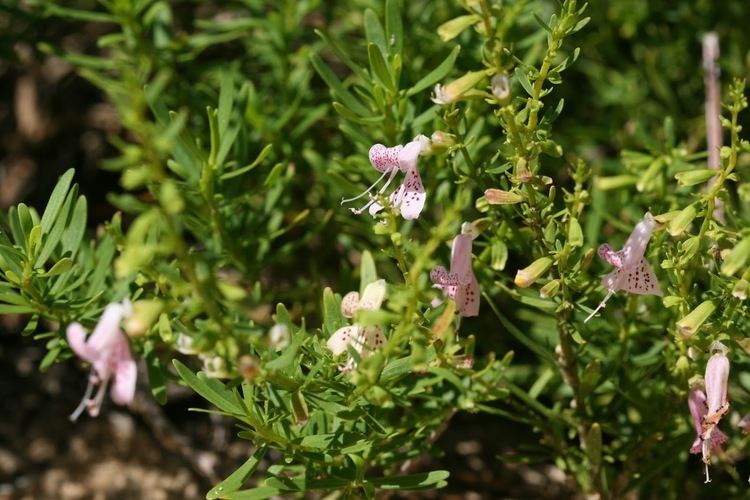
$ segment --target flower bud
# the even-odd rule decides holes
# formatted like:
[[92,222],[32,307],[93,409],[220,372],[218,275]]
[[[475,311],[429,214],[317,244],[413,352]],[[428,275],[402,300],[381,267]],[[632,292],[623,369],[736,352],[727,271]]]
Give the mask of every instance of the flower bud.
[[533,262],[533,263],[525,268],[518,271],[514,281],[517,286],[522,288],[526,288],[530,286],[538,279],[549,270],[552,264],[552,259],[548,257],[542,257]]
[[750,256],[750,237],[746,237],[739,241],[727,256],[721,267],[721,272],[726,275],[732,276],[744,266]]
[[515,192],[491,188],[486,190],[484,194],[489,204],[494,205],[501,204],[499,205],[516,204],[522,202],[524,198],[519,194]]
[[451,104],[459,100],[470,90],[476,87],[479,82],[485,77],[485,71],[478,71],[474,72],[470,72],[446,85],[436,84],[434,88],[434,95],[431,100],[437,104],[444,105]]
[[206,356],[201,356],[203,360],[203,373],[210,378],[228,378],[229,376],[226,367],[226,363],[222,357],[214,355],[208,355]]
[[455,145],[455,137],[451,134],[441,131],[436,131],[431,135],[430,139],[432,143],[433,151],[440,149],[449,149]]
[[678,331],[685,337],[689,337],[695,334],[716,308],[712,301],[706,300],[694,309],[687,315],[677,322]]
[[277,323],[270,329],[268,334],[269,338],[269,343],[271,347],[278,351],[283,349],[289,345],[290,339],[290,333],[288,328],[285,324],[281,323]]
[[175,347],[177,351],[183,354],[189,355],[193,355],[197,354],[201,351],[196,347],[194,339],[190,336],[184,333],[179,333],[175,343]]
[[670,235],[677,236],[685,232],[688,228],[696,216],[697,215],[695,206],[692,204],[686,207],[677,214],[669,223],[667,227]]
[[748,285],[749,285],[748,281],[744,279],[739,279],[735,284],[732,291],[732,295],[736,298],[744,301],[747,297]]
[[684,171],[675,174],[675,178],[680,186],[691,186],[705,182],[717,175],[716,170],[704,169],[700,169],[696,170]]
[[299,391],[294,391],[291,395],[291,401],[292,411],[296,424],[301,426],[306,424],[309,419],[309,414],[308,407],[304,398],[303,394]]
[[540,291],[540,297],[544,299],[554,297],[558,293],[560,286],[560,280],[552,280],[542,287]]
[[510,95],[511,91],[510,83],[509,79],[507,75],[503,73],[499,73],[494,75],[491,80],[491,89],[492,93],[498,100],[503,101],[507,99]]
[[750,435],[750,413],[744,415],[738,423],[737,426],[741,431],[744,435]]
[[125,331],[129,337],[138,337],[146,333],[155,322],[161,313],[163,308],[163,303],[158,300],[138,300],[132,304],[132,311],[125,323],[124,327]]

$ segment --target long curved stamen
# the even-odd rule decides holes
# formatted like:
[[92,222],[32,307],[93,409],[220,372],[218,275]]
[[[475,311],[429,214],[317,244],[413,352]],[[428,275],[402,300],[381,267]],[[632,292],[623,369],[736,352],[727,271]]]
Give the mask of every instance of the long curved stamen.
[[603,308],[614,293],[614,291],[609,289],[608,293],[602,301],[597,307],[584,321],[584,323],[588,322],[593,316],[595,316],[598,311]]
[[352,208],[350,209],[353,214],[358,215],[362,213],[370,207],[377,199],[376,197],[371,197],[371,198],[367,204],[362,207],[358,209]]
[[89,379],[84,395],[81,401],[74,411],[69,417],[72,422],[76,421],[87,406],[88,406],[95,382],[95,379],[92,374]]
[[372,191],[382,180],[385,176],[393,170],[397,170],[397,168],[391,168],[393,169],[388,169],[384,171],[378,179],[368,188],[360,194],[354,197],[346,199],[342,198],[341,203],[342,204],[351,202],[361,198]]
[[[382,195],[383,193],[388,187],[398,172],[398,168],[393,168],[390,172],[390,176],[386,182],[381,188],[378,192],[378,195]],[[352,213],[356,215],[360,214],[369,208],[377,199],[377,198],[372,195],[370,201],[364,206],[359,209],[351,209]]]

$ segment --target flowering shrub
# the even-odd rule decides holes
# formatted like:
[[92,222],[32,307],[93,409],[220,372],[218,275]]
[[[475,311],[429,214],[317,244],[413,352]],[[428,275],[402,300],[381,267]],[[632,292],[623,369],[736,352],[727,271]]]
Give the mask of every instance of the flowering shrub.
[[[71,168],[60,177],[43,211],[19,203],[0,218],[0,313],[26,315],[24,333],[45,341],[48,352],[39,369],[76,357],[91,368],[88,387],[72,418],[99,413],[109,383],[114,403],[126,406],[134,396],[137,362],[145,364],[153,397],[164,403],[167,382],[184,383],[232,420],[255,450],[238,470],[207,493],[208,498],[260,498],[318,490],[372,498],[381,490],[439,489],[450,481],[449,471],[415,469],[457,411],[482,412],[528,426],[540,439],[512,459],[554,463],[587,495],[618,498],[630,491],[664,496],[682,488],[690,492],[703,468],[690,452],[718,470],[724,492],[744,491],[739,471],[746,441],[733,427],[747,410],[748,382],[740,369],[750,351],[746,336],[750,246],[745,173],[750,144],[742,138],[741,114],[747,106],[744,80],[733,80],[719,110],[715,49],[706,52],[706,127],[696,138],[685,115],[661,119],[668,105],[644,109],[644,131],[617,143],[619,161],[586,149],[601,136],[564,117],[569,106],[578,121],[591,105],[601,114],[609,104],[597,94],[576,94],[564,81],[591,44],[587,5],[580,2],[387,2],[374,9],[357,5],[356,23],[339,23],[354,8],[348,3],[289,2],[279,6],[250,1],[179,23],[173,5],[162,1],[102,3],[100,11],[79,10],[45,2],[31,3],[27,15],[104,23],[113,30],[99,40],[106,53],[92,57],[40,42],[39,50],[65,59],[107,96],[127,132],[110,140],[117,150],[103,167],[120,172],[121,190],[108,198],[118,212],[94,234],[87,233],[88,203]],[[593,23],[628,17],[624,35],[638,31],[637,11],[619,12],[625,1],[606,14],[592,4]],[[572,78],[603,73],[602,62],[591,56]],[[261,475],[255,471],[269,449],[281,457]],[[329,16],[329,25],[312,33],[317,9]],[[220,59],[226,43],[243,57]],[[575,127],[588,132],[578,145]],[[704,111],[677,109],[691,118]],[[657,116],[662,130],[650,136]]]

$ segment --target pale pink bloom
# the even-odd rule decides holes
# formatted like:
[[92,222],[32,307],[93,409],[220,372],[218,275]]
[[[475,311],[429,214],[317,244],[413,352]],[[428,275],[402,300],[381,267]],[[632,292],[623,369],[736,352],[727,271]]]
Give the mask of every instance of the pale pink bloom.
[[[381,327],[377,325],[360,325],[356,323],[340,328],[327,340],[327,348],[336,356],[347,352],[349,345],[355,350],[361,359],[366,359],[378,348],[382,347],[385,338]],[[353,318],[358,310],[378,310],[386,296],[386,281],[381,279],[367,285],[360,299],[359,292],[350,292],[342,299],[341,308],[342,314],[348,318]],[[345,371],[351,371],[357,362],[350,356],[347,362],[340,370]]]
[[726,355],[727,349],[721,342],[714,341],[710,348],[712,355],[707,362],[705,374],[705,380],[707,411],[702,420],[703,432],[702,436],[703,442],[702,447],[703,461],[706,465],[706,482],[710,482],[708,471],[708,466],[711,462],[711,447],[709,443],[714,443],[714,434],[722,432],[717,429],[718,422],[730,410],[727,395],[727,386],[730,367],[728,359]]
[[[85,408],[91,416],[98,416],[108,382],[113,380],[110,393],[114,402],[120,405],[127,405],[133,400],[137,373],[136,364],[132,357],[128,342],[120,327],[121,320],[129,314],[129,303],[122,304],[114,303],[108,305],[92,334],[86,338],[86,330],[78,323],[71,323],[67,329],[68,344],[78,357],[90,363],[92,367],[87,388],[82,401],[71,416],[71,420],[76,420]],[[97,394],[92,398],[93,388],[99,384]]]
[[[704,392],[700,389],[695,389],[690,392],[688,399],[688,404],[696,433],[696,437],[690,449],[690,453],[697,454],[702,453],[703,418],[707,414],[708,408]],[[718,428],[712,432],[711,439],[711,444],[710,448],[716,450],[720,450],[723,443],[727,440],[727,436]]]
[[472,246],[476,233],[470,231],[471,225],[465,223],[462,227],[462,233],[455,237],[452,246],[450,272],[441,266],[435,267],[430,274],[431,279],[437,288],[442,289],[444,294],[455,301],[458,312],[464,317],[478,316],[480,289],[472,268]]
[[[405,174],[404,181],[390,194],[389,199],[391,206],[399,209],[404,219],[416,219],[420,214],[425,204],[426,194],[419,173],[417,164],[419,155],[425,146],[424,141],[419,135],[417,139],[406,144],[389,147],[379,144],[372,146],[369,152],[369,158],[372,166],[382,174],[375,183],[362,193],[354,198],[342,200],[342,204],[354,201],[369,194],[370,200],[362,207],[358,209],[351,209],[354,214],[358,215],[366,210],[373,216],[384,208],[378,201],[377,197],[383,195],[399,171]],[[371,193],[381,182],[385,177],[389,177],[375,196]]]
[[602,278],[602,286],[608,290],[607,295],[592,313],[586,318],[585,322],[591,319],[600,309],[604,307],[613,294],[621,290],[640,295],[653,295],[662,296],[661,290],[652,268],[644,256],[648,243],[657,224],[652,215],[647,212],[644,217],[636,226],[623,247],[620,251],[615,251],[607,244],[600,245],[598,252],[601,258],[617,268]]

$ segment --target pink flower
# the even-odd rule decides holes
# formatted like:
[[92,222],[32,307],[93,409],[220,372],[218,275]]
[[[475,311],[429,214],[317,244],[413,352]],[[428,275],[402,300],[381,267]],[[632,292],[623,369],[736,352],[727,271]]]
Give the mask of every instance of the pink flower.
[[[706,397],[704,393],[699,387],[690,392],[688,399],[689,408],[696,432],[696,437],[690,449],[690,453],[696,454],[702,453],[703,445],[703,441],[702,437],[703,431],[703,418],[707,413],[708,407],[706,401]],[[715,429],[712,433],[711,440],[711,444],[710,448],[716,450],[720,450],[723,443],[727,440],[727,436],[719,429]]]
[[592,313],[588,316],[584,322],[588,321],[604,306],[614,293],[621,290],[641,295],[653,295],[662,296],[661,290],[652,268],[644,256],[648,243],[657,224],[652,215],[647,212],[644,217],[636,226],[623,247],[620,251],[615,251],[607,244],[600,245],[598,252],[601,258],[617,268],[602,278],[602,286],[608,290],[607,295]]
[[[87,339],[85,329],[78,323],[71,323],[67,329],[68,344],[78,357],[90,363],[92,367],[88,385],[82,401],[70,417],[74,422],[86,408],[90,416],[97,416],[100,410],[107,384],[112,378],[111,397],[118,405],[127,405],[133,400],[137,373],[136,364],[132,357],[127,339],[120,328],[120,323],[124,316],[128,315],[130,307],[128,303],[122,304],[114,303],[108,305],[92,334]],[[94,387],[98,384],[99,388],[95,397],[91,397]]]
[[471,224],[465,223],[462,227],[462,233],[455,237],[452,246],[450,273],[442,266],[435,267],[430,274],[431,279],[437,288],[441,288],[448,297],[455,300],[458,311],[461,315],[466,317],[477,316],[479,311],[479,298],[480,292],[478,283],[472,268],[472,243],[476,235],[471,229]]
[[[384,208],[378,201],[376,197],[384,193],[399,171],[403,172],[405,176],[403,183],[389,196],[391,206],[400,208],[401,215],[406,219],[416,219],[420,214],[424,206],[426,195],[419,173],[417,165],[420,153],[423,149],[424,145],[422,140],[416,139],[402,146],[387,147],[381,144],[376,144],[369,150],[369,158],[372,166],[382,174],[375,183],[362,193],[354,198],[342,200],[342,204],[357,200],[365,195],[370,194],[370,199],[367,204],[358,209],[351,209],[354,214],[358,215],[367,209],[373,216]],[[369,193],[388,175],[388,178],[385,183],[379,190],[375,196]]]
[[[377,325],[360,325],[355,322],[353,325],[341,327],[327,341],[327,347],[336,357],[347,351],[349,346],[355,350],[361,359],[366,359],[378,348],[384,344],[384,336],[382,328]],[[342,314],[348,318],[353,318],[359,310],[378,310],[386,296],[386,281],[381,279],[367,285],[361,298],[358,292],[350,292],[342,298],[341,308]],[[347,363],[341,367],[341,371],[351,371],[357,363],[353,358],[349,357]]]
[[712,354],[706,366],[705,379],[707,411],[702,420],[703,433],[702,437],[703,441],[702,445],[703,461],[706,465],[706,482],[710,482],[708,471],[708,466],[711,462],[711,450],[713,446],[708,445],[714,443],[715,435],[722,432],[716,428],[720,420],[729,411],[729,405],[727,395],[727,386],[730,367],[728,359],[726,355],[727,349],[721,342],[716,341],[711,344],[710,350]]

